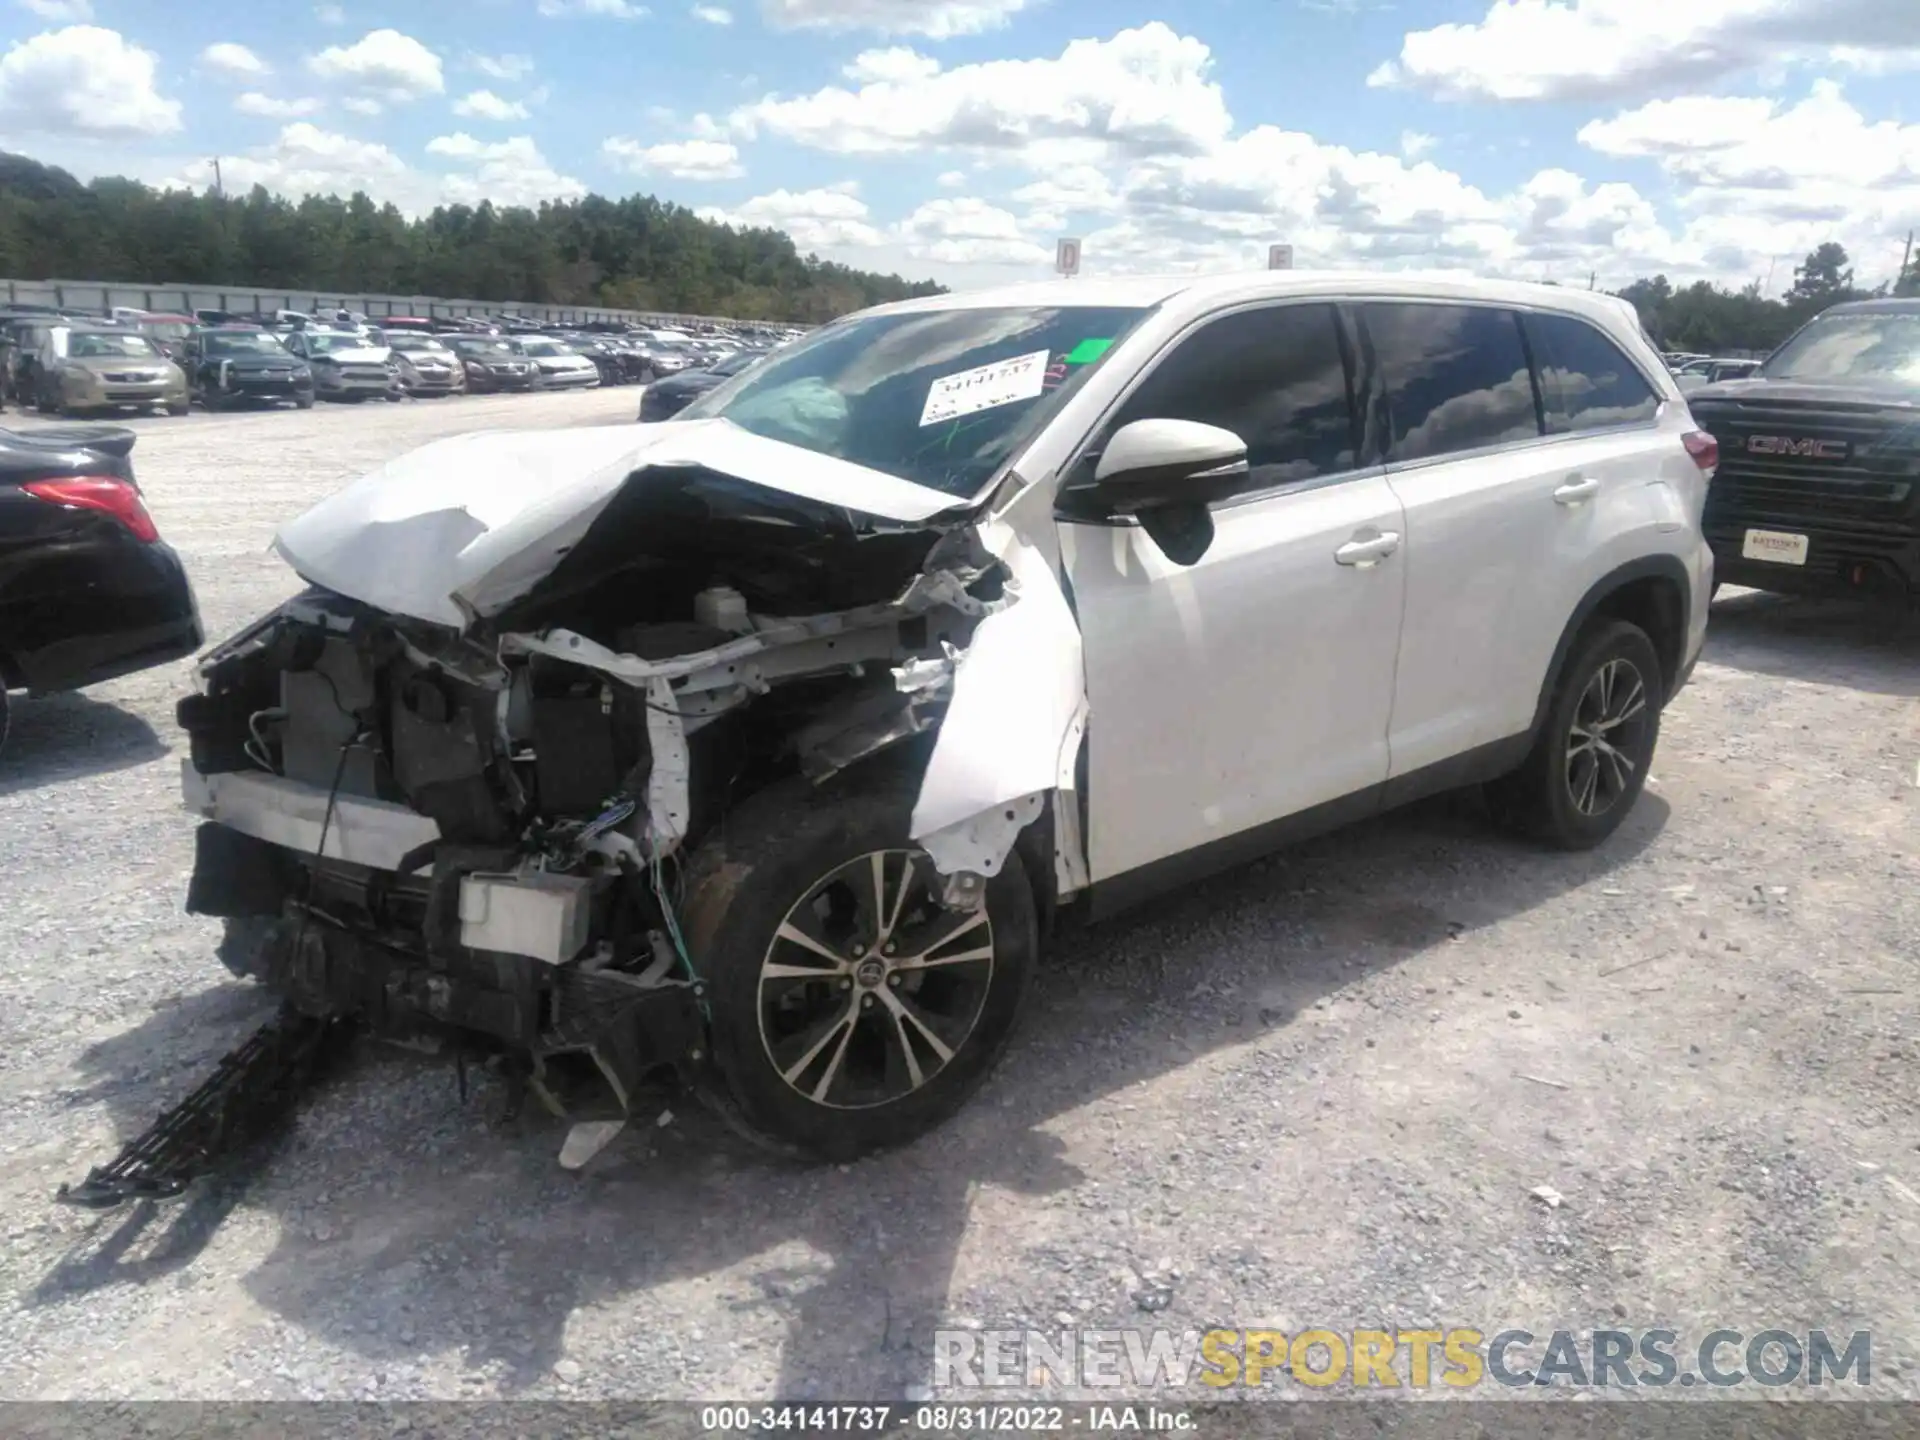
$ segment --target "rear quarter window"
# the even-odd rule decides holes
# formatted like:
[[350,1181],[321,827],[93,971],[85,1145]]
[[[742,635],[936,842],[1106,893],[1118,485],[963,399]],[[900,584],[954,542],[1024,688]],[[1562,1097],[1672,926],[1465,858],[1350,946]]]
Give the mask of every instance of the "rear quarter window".
[[1540,374],[1547,430],[1555,435],[1652,422],[1659,410],[1660,398],[1635,365],[1615,343],[1590,323],[1568,316],[1529,313],[1524,322]]

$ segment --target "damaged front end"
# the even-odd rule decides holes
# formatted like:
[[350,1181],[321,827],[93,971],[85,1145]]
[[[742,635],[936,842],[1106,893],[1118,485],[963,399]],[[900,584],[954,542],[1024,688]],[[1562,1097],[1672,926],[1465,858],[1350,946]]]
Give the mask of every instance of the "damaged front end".
[[[919,776],[910,836],[937,872],[936,903],[960,917],[981,907],[988,882],[1056,791],[1070,791],[1084,714],[1076,628],[1046,562],[1005,525],[942,514],[875,516],[840,504],[831,484],[774,488],[703,462],[631,463],[617,484],[601,483],[586,519],[549,502],[544,519],[425,603],[364,598],[386,584],[428,593],[445,577],[386,576],[350,595],[317,585],[204,657],[203,690],[178,706],[192,751],[182,770],[186,806],[202,818],[187,909],[226,921],[225,963],[266,983],[302,1016],[349,1018],[392,1038],[440,1037],[497,1051],[555,1114],[579,1121],[624,1116],[650,1074],[669,1069],[695,1080],[711,1043],[707,983],[680,919],[680,866],[746,797],[783,783],[824,785],[859,765],[895,764]],[[283,534],[282,547],[311,580],[348,550],[331,535],[308,566]],[[396,521],[419,533],[463,526],[428,505]],[[1047,854],[1050,884],[1081,874],[1078,856]],[[390,532],[368,542],[391,565],[404,537]],[[498,524],[458,542],[470,553],[500,534]]]

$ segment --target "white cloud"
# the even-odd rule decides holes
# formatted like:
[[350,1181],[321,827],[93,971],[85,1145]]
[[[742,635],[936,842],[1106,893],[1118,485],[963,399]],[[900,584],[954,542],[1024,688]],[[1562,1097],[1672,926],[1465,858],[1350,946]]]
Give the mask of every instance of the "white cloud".
[[320,24],[332,27],[343,25],[346,17],[343,9],[340,5],[323,3],[315,5],[315,16]]
[[1097,166],[1081,164],[1055,168],[1046,172],[1038,179],[1013,191],[1010,198],[1029,208],[1025,223],[1031,232],[1055,234],[1065,229],[1074,215],[1114,213],[1121,207],[1113,181]]
[[644,18],[649,13],[647,7],[632,0],[539,0],[537,13],[550,19],[574,16],[611,18],[629,20]]
[[975,197],[940,198],[923,204],[901,221],[896,231],[912,257],[941,264],[968,265],[1039,265],[1047,261],[1054,251],[1030,238],[1015,215]]
[[518,81],[533,73],[536,66],[532,57],[522,54],[507,53],[491,56],[483,54],[470,53],[464,57],[464,64],[469,68],[491,79],[509,82]]
[[734,16],[730,10],[718,5],[708,4],[694,4],[689,11],[692,18],[703,23],[719,26],[729,26],[733,24]]
[[736,178],[744,173],[738,149],[731,143],[705,139],[663,143],[648,146],[627,137],[611,137],[602,143],[601,154],[611,164],[631,174],[657,173],[688,180],[714,180]]
[[13,44],[0,59],[0,133],[126,137],[172,132],[181,128],[181,104],[158,93],[156,57],[111,29],[82,25],[42,33]]
[[[276,193],[297,197],[313,194],[349,195],[358,189],[413,209],[426,195],[421,182],[389,147],[322,130],[302,120],[285,126],[273,142],[244,154],[223,158],[223,179],[229,191],[240,192],[259,184]],[[177,183],[197,188],[200,179],[183,177]]]
[[380,101],[365,97],[349,97],[342,102],[343,108],[349,112],[362,117],[378,117],[384,113],[385,107]]
[[783,189],[754,198],[731,210],[711,206],[698,212],[705,218],[745,228],[770,228],[785,231],[801,250],[866,248],[880,244],[884,238],[880,230],[872,224],[868,208],[848,186],[844,185],[794,193]]
[[581,199],[588,188],[575,178],[556,172],[530,137],[521,136],[498,142],[482,142],[462,132],[429,140],[426,149],[428,154],[466,164],[467,170],[443,176],[440,186],[442,198],[455,203],[475,204],[488,199],[496,205],[535,205],[544,200]]
[[452,111],[458,116],[503,122],[529,118],[530,112],[526,104],[508,100],[482,88],[453,101]]
[[1433,150],[1438,144],[1437,138],[1431,135],[1411,130],[1404,130],[1401,135],[1400,152],[1407,160],[1416,160]]
[[842,73],[848,78],[862,84],[877,82],[904,83],[929,78],[941,70],[940,62],[904,46],[864,51],[843,67]]
[[[530,138],[520,137],[493,144],[462,134],[440,137],[428,143],[425,151],[445,165],[440,171],[413,166],[388,146],[325,130],[300,120],[284,126],[272,142],[223,159],[224,178],[229,191],[242,191],[256,184],[286,196],[367,194],[378,203],[392,203],[409,216],[422,214],[441,204],[536,205],[544,200],[579,198],[586,190],[579,181],[555,172]],[[166,183],[198,189],[205,185],[204,166],[196,166]]]
[[311,115],[324,108],[318,99],[309,97],[286,99],[251,91],[240,94],[234,99],[233,108],[240,113],[253,116],[278,119],[291,119]]
[[372,30],[354,45],[329,47],[307,60],[308,69],[319,78],[346,86],[362,97],[386,104],[400,104],[445,92],[441,58],[416,39],[391,29]]
[[224,77],[239,80],[250,80],[263,78],[271,73],[271,68],[253,51],[246,46],[230,42],[220,42],[208,46],[201,52],[200,63],[204,68]]
[[1652,160],[1671,181],[1694,249],[1719,255],[1724,263],[1751,267],[1778,254],[1799,254],[1836,235],[1864,253],[1877,243],[1891,252],[1908,229],[1920,224],[1920,124],[1868,120],[1831,81],[1820,81],[1797,104],[1764,97],[1694,96],[1654,102],[1584,126],[1577,138],[1589,148],[1612,158]]
[[1029,4],[1031,0],[762,0],[762,14],[769,25],[778,29],[870,30],[893,34],[920,34],[937,40],[997,29]]
[[965,172],[957,170],[951,170],[941,173],[937,178],[937,184],[943,188],[958,188],[966,184],[968,178]]
[[17,0],[22,8],[45,20],[60,22],[85,22],[94,19],[91,0]]
[[1874,70],[1920,64],[1920,10],[1909,0],[1577,0],[1494,0],[1479,23],[1452,23],[1407,33],[1398,58],[1381,66],[1369,77],[1369,85],[1407,85],[1452,100],[1590,99],[1652,94],[1692,82],[1717,83],[1744,71],[1796,62],[1846,65]]
[[1202,153],[1225,138],[1232,124],[1219,86],[1208,77],[1212,61],[1207,45],[1155,21],[1104,40],[1074,40],[1054,59],[992,61],[962,66],[906,82],[878,78],[853,90],[834,86],[792,99],[770,96],[734,112],[733,123],[748,137],[762,131],[817,148],[845,154],[881,154],[943,149],[1019,154],[1029,162],[1049,163],[1111,152],[1141,154]]

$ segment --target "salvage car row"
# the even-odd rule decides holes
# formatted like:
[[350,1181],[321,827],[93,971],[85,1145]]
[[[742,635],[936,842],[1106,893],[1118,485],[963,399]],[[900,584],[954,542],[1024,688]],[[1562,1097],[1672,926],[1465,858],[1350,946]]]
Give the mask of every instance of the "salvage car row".
[[678,332],[622,330],[548,332],[396,316],[377,324],[346,314],[327,323],[285,312],[258,323],[212,313],[205,319],[122,311],[109,320],[38,311],[0,313],[0,403],[68,417],[136,412],[185,414],[194,403],[210,410],[276,403],[308,408],[319,399],[347,403],[511,391],[559,390],[647,382],[748,362],[771,347],[769,337],[739,335],[694,336]]

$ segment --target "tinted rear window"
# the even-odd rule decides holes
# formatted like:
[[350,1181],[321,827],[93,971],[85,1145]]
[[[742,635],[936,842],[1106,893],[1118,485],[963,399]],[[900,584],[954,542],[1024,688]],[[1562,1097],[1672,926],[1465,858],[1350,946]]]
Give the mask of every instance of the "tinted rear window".
[[1369,304],[1361,307],[1386,389],[1392,426],[1393,458],[1404,461],[1429,458],[1540,436],[1541,423],[1518,317],[1514,312],[1486,307],[1404,303]]
[[1600,331],[1585,322],[1568,316],[1530,314],[1524,320],[1540,373],[1549,433],[1568,433],[1650,422],[1659,410],[1660,398],[1624,353]]

